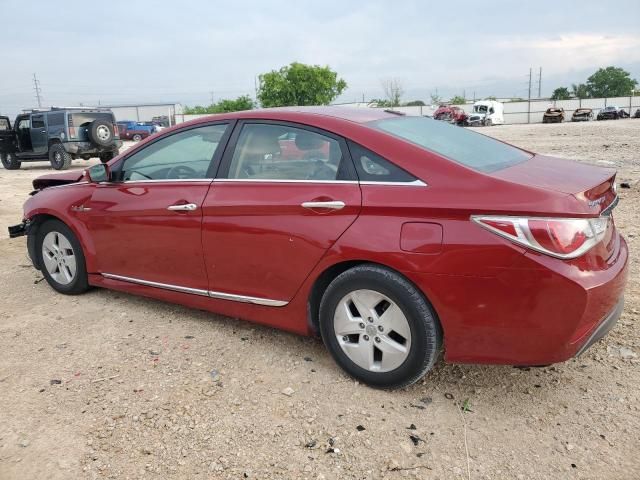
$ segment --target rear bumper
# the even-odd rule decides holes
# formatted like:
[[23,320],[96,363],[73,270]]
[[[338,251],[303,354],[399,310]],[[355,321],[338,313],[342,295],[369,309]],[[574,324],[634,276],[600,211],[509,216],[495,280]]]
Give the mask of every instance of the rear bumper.
[[67,142],[62,144],[67,152],[71,154],[81,155],[86,154],[97,154],[102,152],[106,152],[118,150],[122,145],[122,140],[115,140],[113,144],[109,146],[105,147],[100,147],[90,142]]
[[594,344],[600,340],[608,334],[610,330],[614,327],[621,315],[624,307],[624,298],[620,298],[619,302],[614,308],[600,323],[591,334],[585,343],[580,348],[576,354],[576,356],[580,356],[582,354]]
[[606,262],[587,255],[573,261],[563,261],[539,254],[527,253],[511,266],[503,269],[495,276],[438,275],[406,272],[407,276],[421,289],[432,303],[443,327],[445,343],[445,359],[451,362],[520,365],[544,365],[566,361],[585,351],[613,328],[622,311],[628,268],[628,248],[623,238],[618,236],[615,252]]

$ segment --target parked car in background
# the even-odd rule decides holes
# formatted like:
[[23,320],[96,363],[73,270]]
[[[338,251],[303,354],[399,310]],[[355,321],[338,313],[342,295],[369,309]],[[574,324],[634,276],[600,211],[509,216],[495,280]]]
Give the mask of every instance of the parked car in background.
[[138,122],[122,121],[118,121],[117,125],[120,137],[125,140],[132,140],[137,142],[155,133],[155,128],[148,126],[143,125]]
[[634,118],[640,118],[640,108],[638,108],[635,113],[634,116]]
[[[119,126],[123,126],[127,132],[131,132],[130,135],[132,136],[137,134],[134,132],[139,132],[146,131],[148,135],[141,137],[143,138],[157,132],[155,125],[151,122],[144,122],[123,120],[117,122]],[[140,139],[136,139],[137,142]]]
[[467,119],[468,126],[487,126],[504,124],[504,105],[500,102],[488,100],[474,102],[473,111],[469,115]]
[[543,123],[560,123],[564,121],[565,115],[564,109],[562,108],[551,107],[547,109],[543,116]]
[[[357,380],[377,387],[398,388],[416,382],[431,368],[442,351],[450,362],[528,365],[546,365],[578,356],[612,329],[622,311],[628,259],[627,245],[611,216],[616,205],[615,170],[527,152],[484,135],[427,118],[404,116],[375,109],[328,107],[293,107],[221,114],[178,125],[134,147],[107,164],[98,164],[84,171],[35,178],[36,192],[25,202],[22,221],[8,229],[12,237],[27,234],[27,253],[53,289],[64,294],[79,294],[94,286],[134,293],[249,320],[303,334],[319,334],[336,362]],[[282,139],[294,134],[297,150],[291,158],[281,159]]]
[[103,162],[108,161],[119,154],[119,149],[122,144],[115,123],[114,115],[110,110],[98,109],[68,108],[53,107],[48,110],[35,110],[18,115],[12,127],[8,117],[0,117],[0,160],[5,169],[11,170],[20,168],[23,162],[49,161],[52,167],[57,170],[68,169],[73,159],[80,158],[87,160],[96,156]]
[[591,121],[594,117],[593,110],[589,108],[579,108],[573,112],[571,119],[572,122],[585,121]]
[[434,119],[447,122],[461,126],[466,125],[467,121],[467,115],[463,109],[456,106],[452,106],[442,105],[434,112],[433,117]]
[[599,111],[597,115],[597,120],[605,120],[614,119],[616,120],[620,118],[628,118],[629,114],[623,109],[619,107],[615,106],[607,106]]

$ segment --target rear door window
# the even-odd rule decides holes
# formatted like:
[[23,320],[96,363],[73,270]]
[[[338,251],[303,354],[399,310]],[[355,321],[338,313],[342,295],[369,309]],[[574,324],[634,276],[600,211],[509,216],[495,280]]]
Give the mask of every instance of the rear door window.
[[6,131],[10,130],[10,123],[8,119],[6,118],[0,118],[0,131]]
[[330,181],[350,179],[350,173],[338,140],[329,136],[317,132],[288,125],[248,123],[242,127],[229,167],[228,178],[233,179],[261,181],[277,180],[296,181]]

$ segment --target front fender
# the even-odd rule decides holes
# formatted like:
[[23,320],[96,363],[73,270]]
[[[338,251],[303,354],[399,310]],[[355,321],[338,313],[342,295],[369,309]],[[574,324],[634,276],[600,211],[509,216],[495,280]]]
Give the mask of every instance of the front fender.
[[30,221],[29,237],[33,238],[40,224],[48,218],[55,218],[66,224],[74,233],[82,246],[88,273],[95,272],[96,268],[95,257],[96,253],[95,246],[86,223],[86,213],[75,209],[89,202],[96,185],[88,183],[77,183],[62,186],[50,187],[29,198],[25,203],[23,209],[24,219]]

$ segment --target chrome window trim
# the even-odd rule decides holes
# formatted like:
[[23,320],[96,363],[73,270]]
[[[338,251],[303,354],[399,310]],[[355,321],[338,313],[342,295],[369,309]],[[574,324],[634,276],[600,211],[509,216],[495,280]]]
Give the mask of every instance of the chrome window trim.
[[314,184],[349,184],[372,185],[399,186],[414,186],[427,187],[426,183],[420,180],[416,180],[409,182],[360,181],[350,180],[303,180],[281,179],[233,179],[217,178],[212,180],[217,183],[224,182],[237,183],[237,182],[260,183],[291,183]]
[[382,181],[360,181],[359,183],[362,185],[374,185],[397,186],[410,186],[425,187],[428,185],[421,180],[417,179],[410,182],[398,182],[388,181],[390,182]]
[[357,184],[360,182],[353,180],[305,180],[283,179],[236,179],[220,178],[216,178],[213,182],[231,182],[235,183],[239,182],[260,183],[287,183],[322,184]]
[[268,306],[279,307],[287,305],[289,302],[285,301],[240,295],[232,294],[221,292],[204,290],[145,280],[108,273],[102,273],[101,275],[106,278],[121,281],[158,288],[184,293],[210,297],[211,298]]
[[119,185],[123,184],[154,183],[183,183],[188,182],[209,183],[214,180],[210,178],[206,178],[204,179],[164,179],[142,180],[131,180],[116,182],[106,181],[108,182],[99,182],[100,185]]

